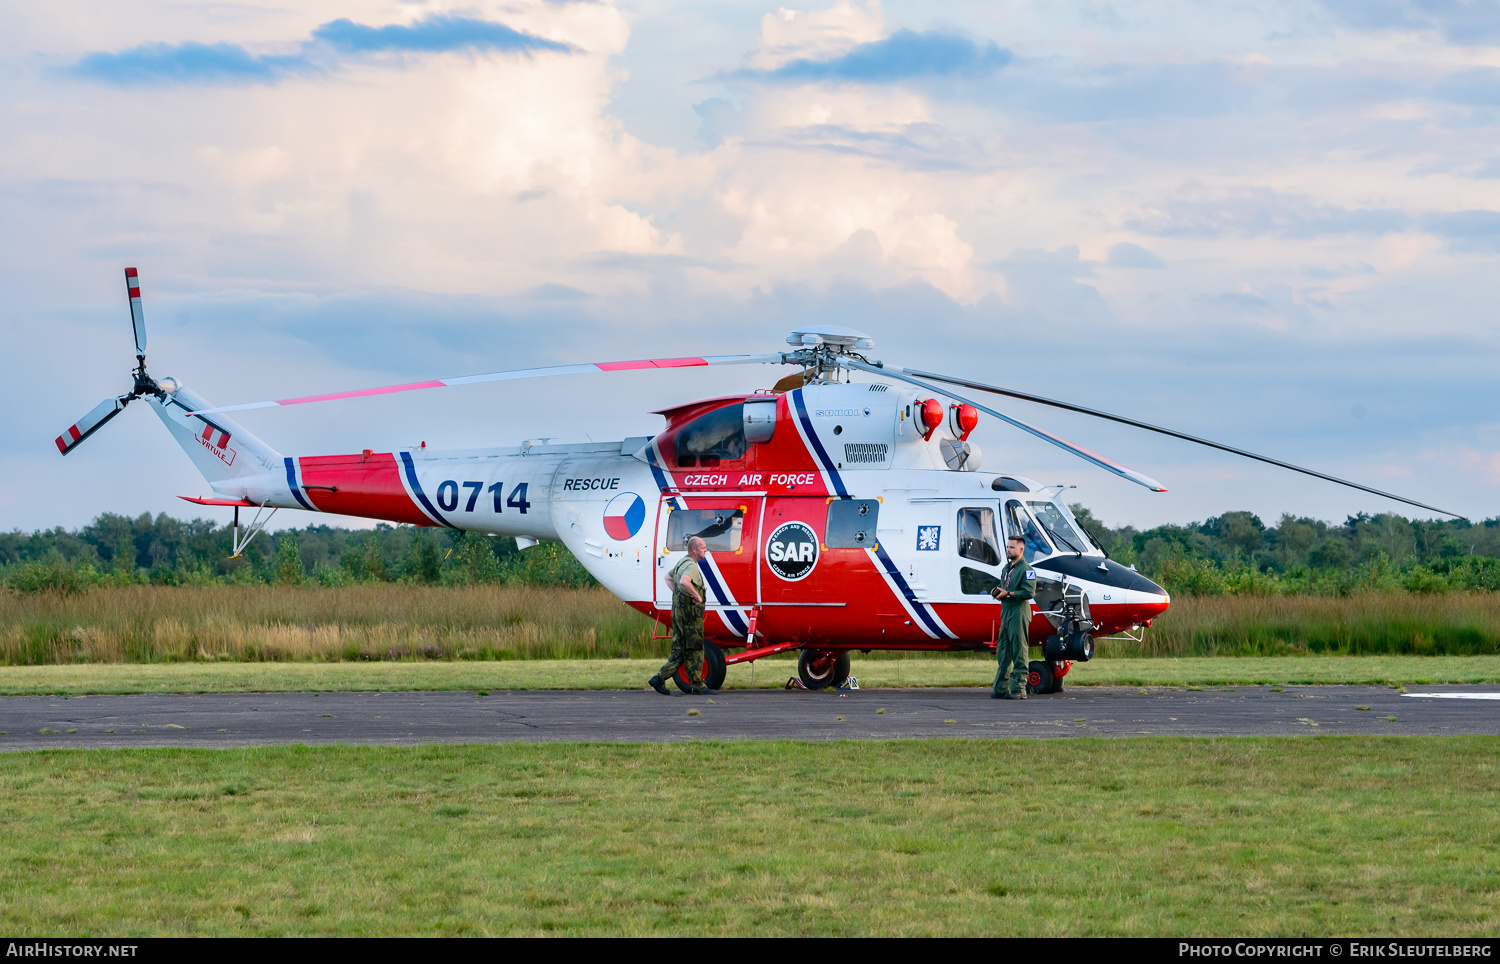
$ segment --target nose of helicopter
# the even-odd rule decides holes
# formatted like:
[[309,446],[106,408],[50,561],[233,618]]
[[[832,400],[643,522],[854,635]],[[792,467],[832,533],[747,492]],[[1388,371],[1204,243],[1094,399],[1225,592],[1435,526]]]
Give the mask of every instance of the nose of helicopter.
[[1137,622],[1145,623],[1164,613],[1171,605],[1171,593],[1145,576],[1139,576],[1130,594],[1132,615]]

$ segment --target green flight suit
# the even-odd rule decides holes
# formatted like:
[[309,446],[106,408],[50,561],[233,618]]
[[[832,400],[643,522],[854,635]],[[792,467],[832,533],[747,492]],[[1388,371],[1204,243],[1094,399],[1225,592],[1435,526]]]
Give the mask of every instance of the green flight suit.
[[1013,594],[1003,599],[997,649],[997,672],[992,689],[997,696],[1008,691],[1012,695],[1024,693],[1028,674],[1029,640],[1028,631],[1031,618],[1030,602],[1036,591],[1036,573],[1024,559],[1006,565],[1001,575],[1001,588],[1008,590]]
[[672,603],[672,641],[668,660],[659,671],[658,676],[663,681],[669,681],[680,667],[684,667],[690,685],[697,689],[703,686],[701,677],[704,657],[703,629],[705,614],[705,603],[696,601],[680,587],[683,575],[688,575],[700,598],[706,599],[706,586],[699,564],[689,556],[685,556],[670,572],[667,578],[673,590]]

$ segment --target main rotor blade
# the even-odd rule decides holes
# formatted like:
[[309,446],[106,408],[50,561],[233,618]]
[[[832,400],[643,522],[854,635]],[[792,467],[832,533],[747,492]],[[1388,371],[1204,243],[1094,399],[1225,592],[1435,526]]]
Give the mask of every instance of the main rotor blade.
[[839,364],[876,375],[884,375],[907,382],[967,404],[1002,421],[1063,449],[1111,473],[1157,492],[1168,491],[1152,478],[1074,444],[1062,438],[946,390],[928,384],[894,367],[881,368],[851,359],[839,358]]
[[137,357],[142,360],[146,354],[147,338],[143,313],[138,271],[133,267],[126,267],[125,272],[128,298],[133,327]]
[[742,364],[783,364],[788,356],[785,352],[754,355],[713,356],[590,363],[488,373],[392,385],[356,390],[203,409],[192,414],[206,414],[278,407],[435,388],[491,382],[563,375],[648,369],[663,369]]
[[132,397],[128,395],[102,402],[54,440],[61,454],[65,456],[122,410]]
[[1069,403],[964,379],[910,369],[903,369],[892,366],[879,370],[885,372],[896,371],[915,376],[1032,402],[1108,420],[1202,445],[1359,490],[1430,511],[1467,521],[1462,515],[1422,503],[1397,495],[1259,454],[1148,423]]

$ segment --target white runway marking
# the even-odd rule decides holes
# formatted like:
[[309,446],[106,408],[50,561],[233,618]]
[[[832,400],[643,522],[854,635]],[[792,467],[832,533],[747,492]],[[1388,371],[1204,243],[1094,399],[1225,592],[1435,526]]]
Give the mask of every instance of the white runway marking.
[[1500,692],[1478,693],[1466,692],[1462,693],[1406,693],[1400,695],[1408,697],[1485,700],[1500,700]]

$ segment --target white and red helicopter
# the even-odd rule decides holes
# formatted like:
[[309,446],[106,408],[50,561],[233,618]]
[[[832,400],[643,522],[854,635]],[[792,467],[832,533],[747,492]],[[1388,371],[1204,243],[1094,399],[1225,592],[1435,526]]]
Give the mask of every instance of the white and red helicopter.
[[[1111,414],[978,382],[868,361],[873,339],[844,327],[810,326],[791,333],[788,350],[762,354],[620,361],[500,372],[216,408],[173,378],[152,379],[145,369],[146,337],[137,270],[125,270],[138,361],[130,393],[105,401],[55,440],[64,456],[136,399],[146,399],[209,483],[212,497],[181,497],[197,504],[235,507],[236,554],[280,507],[511,536],[523,550],[543,540],[560,541],[603,586],[634,608],[663,622],[671,610],[665,574],[684,555],[687,536],[703,536],[711,552],[700,564],[710,593],[704,678],[715,689],[723,684],[727,666],[797,649],[799,678],[810,689],[845,684],[852,650],[993,650],[1000,609],[987,593],[998,581],[1006,536],[1021,535],[1040,582],[1029,633],[1045,657],[1029,665],[1032,692],[1058,692],[1072,661],[1092,658],[1095,637],[1140,632],[1170,606],[1170,595],[1150,579],[1110,559],[1064,504],[1067,485],[1042,485],[1021,475],[981,471],[981,452],[969,437],[984,414],[1154,491],[1166,491],[1155,480],[941,386],[958,386],[1084,413],[1238,454],[1443,514],[1454,513],[1243,450]],[[230,412],[496,381],[618,371],[749,364],[796,366],[774,389],[703,400],[660,411],[667,424],[658,434],[612,442],[433,451],[427,449],[320,456],[284,456],[227,417]],[[258,510],[241,539],[239,508]]]

